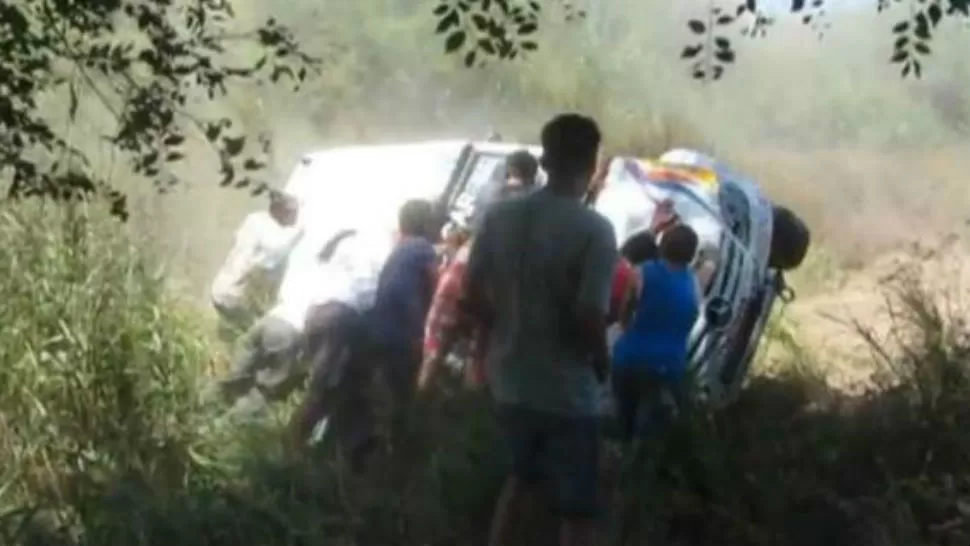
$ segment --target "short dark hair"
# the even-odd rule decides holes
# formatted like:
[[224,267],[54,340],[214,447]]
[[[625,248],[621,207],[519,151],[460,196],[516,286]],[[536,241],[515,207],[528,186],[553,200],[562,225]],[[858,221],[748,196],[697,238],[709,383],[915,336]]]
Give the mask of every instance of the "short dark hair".
[[685,224],[677,224],[666,231],[663,235],[660,242],[660,256],[665,260],[673,264],[681,266],[686,266],[690,264],[695,257],[699,244],[699,240],[696,233],[692,228]]
[[625,241],[620,250],[622,256],[633,265],[638,265],[658,257],[659,251],[654,234],[648,230],[636,234]]
[[435,214],[434,206],[427,200],[416,199],[407,201],[400,209],[398,219],[398,229],[402,234],[412,236],[430,236],[431,229]]
[[514,152],[509,155],[506,160],[506,168],[509,175],[514,176],[522,180],[523,184],[529,186],[534,185],[538,171],[538,160],[528,150],[522,149]]
[[543,148],[542,165],[550,175],[573,175],[595,169],[602,137],[598,124],[591,118],[573,112],[559,115],[546,123],[541,132],[541,143]]

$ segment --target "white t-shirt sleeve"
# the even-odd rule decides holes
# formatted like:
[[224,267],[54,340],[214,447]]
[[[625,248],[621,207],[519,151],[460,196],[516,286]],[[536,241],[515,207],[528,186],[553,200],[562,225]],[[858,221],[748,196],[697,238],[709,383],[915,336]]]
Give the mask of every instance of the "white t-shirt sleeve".
[[258,219],[251,215],[246,217],[235,235],[233,246],[217,273],[211,289],[213,298],[228,305],[230,299],[241,297],[242,285],[248,275],[257,264],[258,244]]

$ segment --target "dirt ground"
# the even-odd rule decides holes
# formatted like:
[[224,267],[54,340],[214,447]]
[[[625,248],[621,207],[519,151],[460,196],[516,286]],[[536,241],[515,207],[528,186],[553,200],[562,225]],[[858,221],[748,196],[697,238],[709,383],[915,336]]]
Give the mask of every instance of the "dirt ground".
[[834,387],[849,391],[861,389],[886,373],[863,332],[867,333],[880,345],[891,350],[907,332],[906,310],[900,301],[900,290],[911,294],[914,289],[930,301],[940,314],[951,320],[970,317],[970,239],[955,234],[942,238],[932,238],[883,254],[864,267],[846,273],[823,288],[804,294],[784,309],[782,318],[764,345],[762,364],[769,370],[784,359],[790,361],[794,355],[822,372]]

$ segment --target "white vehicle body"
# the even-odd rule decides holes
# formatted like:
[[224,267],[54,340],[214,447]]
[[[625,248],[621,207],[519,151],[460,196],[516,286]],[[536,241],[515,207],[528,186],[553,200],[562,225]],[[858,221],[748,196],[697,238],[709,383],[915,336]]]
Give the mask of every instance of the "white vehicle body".
[[[689,151],[677,150],[663,158],[679,164],[620,157],[613,160],[595,208],[613,223],[619,245],[650,224],[656,201],[671,198],[680,217],[697,231],[702,241],[717,257],[715,275],[705,295],[704,308],[691,336],[690,364],[703,397],[716,405],[729,401],[740,389],[777,294],[776,273],[767,267],[771,236],[772,208],[755,183],[721,165],[698,163]],[[539,157],[542,148],[512,143],[450,140],[410,144],[342,147],[309,154],[303,157],[283,189],[299,198],[306,234],[294,252],[316,252],[326,239],[342,229],[384,229],[390,237],[395,230],[398,210],[408,199],[429,199],[438,205],[442,225],[450,215],[469,215],[481,202],[489,187],[504,182],[506,155],[524,148]]]

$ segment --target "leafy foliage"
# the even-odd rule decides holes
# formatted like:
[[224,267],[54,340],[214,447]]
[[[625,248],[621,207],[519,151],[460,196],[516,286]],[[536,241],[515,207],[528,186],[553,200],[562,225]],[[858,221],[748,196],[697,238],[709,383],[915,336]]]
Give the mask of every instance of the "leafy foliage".
[[[433,13],[438,19],[436,33],[445,36],[445,53],[460,53],[464,55],[464,64],[469,67],[481,66],[487,58],[513,60],[539,48],[535,36],[539,27],[542,10],[540,3],[534,0],[526,2],[511,0],[443,0],[434,8]],[[575,8],[570,2],[559,2],[567,21],[585,18],[585,11]]]
[[[256,78],[276,82],[286,76],[299,84],[319,62],[300,50],[288,30],[271,19],[250,33],[230,33],[227,25],[235,16],[230,0],[16,0],[0,3],[0,148],[1,173],[10,180],[7,196],[13,199],[36,196],[67,200],[98,193],[111,197],[115,216],[126,217],[125,196],[94,174],[84,153],[45,117],[40,98],[43,93],[67,92],[69,120],[76,120],[81,91],[92,92],[116,120],[116,129],[104,137],[127,155],[135,172],[153,180],[162,191],[178,182],[169,165],[184,159],[188,129],[194,129],[212,145],[221,163],[222,184],[262,192],[265,187],[253,178],[264,166],[256,154],[246,153],[246,136],[233,133],[233,122],[229,118],[210,119],[193,115],[188,105],[225,96],[232,82]],[[231,49],[243,43],[255,44],[263,54],[252,64],[235,65],[230,57]]]
[[[519,2],[504,0],[443,0],[434,10],[434,15],[439,18],[438,34],[447,33],[445,44],[448,53],[464,50],[466,65],[470,66],[483,57],[514,61],[524,51],[532,51],[538,47],[536,37],[541,7],[539,1]],[[696,42],[684,47],[681,57],[689,62],[692,78],[700,80],[719,80],[723,74],[725,66],[735,62],[736,53],[726,31],[739,24],[741,37],[762,38],[776,19],[760,8],[757,0],[745,0],[733,10],[710,6],[704,19],[690,19],[686,27]],[[920,78],[922,70],[922,59],[931,54],[930,43],[934,31],[944,18],[970,18],[970,0],[910,0],[910,14],[893,27],[894,44],[891,62],[900,64],[902,77],[912,76]],[[789,11],[814,30],[820,39],[831,26],[825,7],[825,0],[791,0]],[[555,3],[565,8],[568,19],[585,14],[565,0],[556,0],[545,4]],[[876,0],[876,8],[881,13],[894,4],[900,4],[907,0]],[[476,33],[475,40],[467,39],[472,30]],[[471,31],[465,22],[469,20],[474,23]]]

